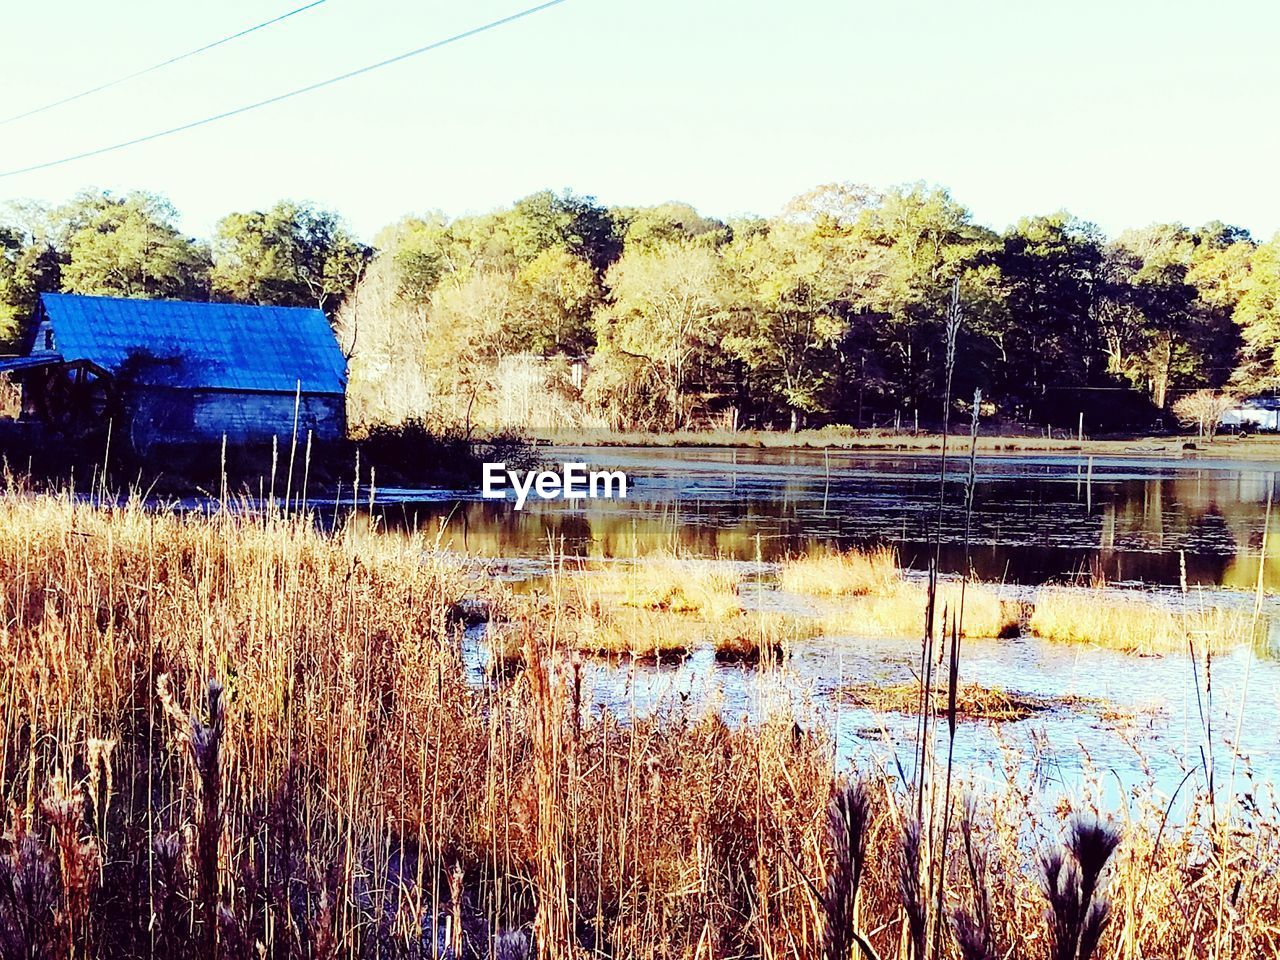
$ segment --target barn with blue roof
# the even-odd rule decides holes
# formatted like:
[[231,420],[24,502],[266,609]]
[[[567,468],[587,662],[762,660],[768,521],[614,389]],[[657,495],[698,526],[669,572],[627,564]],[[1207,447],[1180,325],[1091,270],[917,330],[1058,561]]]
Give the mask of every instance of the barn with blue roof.
[[244,444],[311,435],[318,441],[340,440],[345,434],[346,359],[324,313],[317,309],[42,294],[25,356],[0,361],[0,368],[24,383],[24,414],[50,420],[74,398],[75,408],[125,418],[134,445],[142,451],[158,445],[221,442]]

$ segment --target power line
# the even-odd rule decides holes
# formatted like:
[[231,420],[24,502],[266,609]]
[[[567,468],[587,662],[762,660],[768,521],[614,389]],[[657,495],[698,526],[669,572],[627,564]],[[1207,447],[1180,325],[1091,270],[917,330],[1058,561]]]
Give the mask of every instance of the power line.
[[62,165],[138,145],[236,116],[338,83],[440,48],[508,24],[561,4],[566,0],[549,0],[542,3],[387,59],[262,100],[146,135],[61,158],[7,171],[0,172],[0,179],[16,176]]
[[327,0],[313,0],[305,5],[295,8],[269,20],[259,23],[144,68],[59,99],[44,104],[0,120],[1,126],[65,105],[159,70],[246,36],[323,4]]

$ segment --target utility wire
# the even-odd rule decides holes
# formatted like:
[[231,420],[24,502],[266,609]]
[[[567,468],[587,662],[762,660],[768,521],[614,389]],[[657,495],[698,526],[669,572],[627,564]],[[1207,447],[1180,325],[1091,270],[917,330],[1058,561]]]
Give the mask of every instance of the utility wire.
[[170,66],[256,32],[323,4],[327,0],[313,0],[307,4],[290,10],[269,20],[262,22],[152,65],[62,98],[52,101],[17,114],[0,119],[1,126],[65,105]]
[[565,0],[548,1],[381,61],[262,100],[146,135],[72,155],[11,170],[0,172],[0,179],[11,177],[46,169],[138,145],[236,116],[304,94],[309,93],[472,37],[519,20],[563,3]]

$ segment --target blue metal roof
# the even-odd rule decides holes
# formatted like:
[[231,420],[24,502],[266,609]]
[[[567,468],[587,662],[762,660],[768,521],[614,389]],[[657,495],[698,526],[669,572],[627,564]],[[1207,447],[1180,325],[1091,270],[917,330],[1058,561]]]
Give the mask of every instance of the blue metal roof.
[[324,312],[317,309],[43,294],[40,303],[53,329],[54,349],[65,361],[88,360],[114,373],[129,365],[140,382],[177,387],[294,393],[300,380],[303,393],[344,393],[346,362]]
[[60,354],[50,352],[32,356],[0,357],[0,373],[10,373],[50,366],[59,365],[64,361]]

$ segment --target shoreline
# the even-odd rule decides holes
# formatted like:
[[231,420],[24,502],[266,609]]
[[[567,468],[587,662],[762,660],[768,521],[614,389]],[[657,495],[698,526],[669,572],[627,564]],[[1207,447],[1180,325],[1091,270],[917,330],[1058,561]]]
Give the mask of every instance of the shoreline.
[[[863,451],[877,453],[936,453],[942,449],[942,435],[937,433],[895,434],[868,431],[856,433],[817,430],[792,433],[780,431],[725,431],[627,432],[596,430],[565,431],[533,430],[530,435],[536,447],[667,448],[814,450]],[[1223,436],[1207,442],[1188,436],[1158,436],[1140,435],[1087,439],[979,434],[977,448],[981,454],[1073,454],[1118,457],[1152,457],[1170,459],[1197,459],[1280,460],[1280,436],[1240,438]],[[948,451],[969,450],[968,435],[959,432],[949,435]]]

